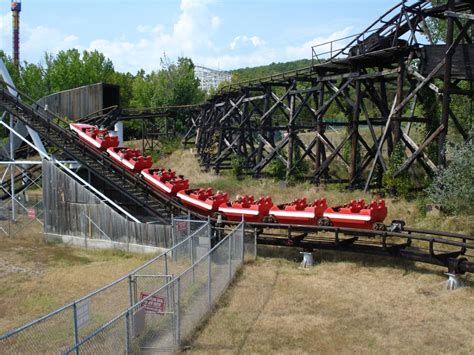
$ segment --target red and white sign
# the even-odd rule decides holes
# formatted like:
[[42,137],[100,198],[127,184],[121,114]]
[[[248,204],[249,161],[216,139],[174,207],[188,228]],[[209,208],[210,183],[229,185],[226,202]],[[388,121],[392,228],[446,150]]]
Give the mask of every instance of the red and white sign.
[[[159,296],[157,296],[153,295],[143,302],[142,302],[140,307],[144,309],[146,313],[159,314],[163,314],[165,309],[165,299]],[[147,293],[141,292],[140,295],[140,301],[141,301],[148,297],[150,295]]]
[[34,208],[28,208],[27,212],[28,214],[28,218],[31,219],[35,219],[36,217],[36,212]]

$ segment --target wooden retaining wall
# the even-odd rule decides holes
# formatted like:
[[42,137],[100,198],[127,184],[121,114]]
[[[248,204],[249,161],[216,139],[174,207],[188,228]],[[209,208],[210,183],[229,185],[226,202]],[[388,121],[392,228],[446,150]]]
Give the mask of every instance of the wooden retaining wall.
[[126,243],[130,243],[168,248],[171,243],[171,227],[166,225],[136,223],[128,220],[105,203],[95,195],[77,182],[64,171],[51,162],[43,160],[43,195],[44,217],[44,234],[62,235],[98,239],[103,239]]

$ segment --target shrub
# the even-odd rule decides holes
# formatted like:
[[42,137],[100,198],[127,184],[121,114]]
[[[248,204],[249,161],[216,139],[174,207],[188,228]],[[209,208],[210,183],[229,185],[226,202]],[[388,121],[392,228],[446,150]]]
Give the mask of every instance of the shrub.
[[413,186],[411,179],[407,171],[405,171],[396,177],[393,176],[396,171],[401,167],[405,159],[404,147],[403,143],[399,142],[394,148],[388,164],[387,170],[382,178],[382,185],[385,190],[389,194],[407,198]]
[[245,158],[243,157],[234,157],[231,161],[231,165],[233,177],[234,176],[238,178],[242,177],[245,171]]
[[286,166],[280,159],[276,158],[269,163],[268,168],[269,173],[277,180],[284,180],[286,177]]
[[436,204],[440,204],[445,212],[450,213],[464,213],[468,214],[474,212],[473,202],[474,200],[474,155],[473,153],[474,145],[471,141],[454,146],[453,157],[447,168],[439,171],[436,175],[432,183],[426,190],[429,200]]

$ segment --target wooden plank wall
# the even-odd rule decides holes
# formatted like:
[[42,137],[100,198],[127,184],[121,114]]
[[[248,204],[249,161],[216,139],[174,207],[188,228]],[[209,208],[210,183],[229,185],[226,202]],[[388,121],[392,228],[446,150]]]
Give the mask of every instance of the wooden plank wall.
[[117,212],[59,168],[54,163],[43,160],[43,194],[44,216],[44,233],[64,235],[97,239],[109,239],[114,241],[161,247],[169,247],[171,243],[171,227],[166,225],[136,223],[128,220]]
[[106,107],[106,106],[119,105],[120,101],[119,87],[109,84],[97,83],[52,94],[42,98],[37,102],[42,106],[48,105],[48,110],[57,114],[62,117],[66,117],[72,120],[77,120]]
[[[452,60],[452,77],[455,79],[470,80],[474,80],[474,44],[462,44],[457,47]],[[446,49],[445,45],[425,45],[423,48],[424,52],[424,56],[422,64],[422,75],[427,76],[444,57]],[[444,72],[444,67],[438,71],[435,77],[439,78],[443,78]]]

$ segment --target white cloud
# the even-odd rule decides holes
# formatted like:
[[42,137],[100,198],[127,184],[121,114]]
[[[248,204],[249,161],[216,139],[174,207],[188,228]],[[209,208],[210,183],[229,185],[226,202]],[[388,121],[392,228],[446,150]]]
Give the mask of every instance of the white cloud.
[[154,26],[154,27],[150,25],[141,25],[137,26],[136,30],[138,33],[145,34],[150,34],[155,35],[160,33],[164,31],[164,26],[159,24],[159,25]]
[[[316,53],[319,54],[323,53],[330,52],[331,48],[331,44],[327,42],[336,41],[332,43],[332,50],[342,49],[346,45],[350,39],[344,40],[339,40],[340,38],[347,37],[353,29],[352,27],[347,27],[342,30],[334,32],[328,36],[324,37],[320,36],[306,42],[299,46],[287,46],[285,50],[287,59],[290,60],[305,58],[311,57],[311,47],[317,46],[315,49]],[[323,56],[328,57],[329,53]]]
[[213,29],[217,29],[220,25],[222,21],[220,17],[216,16],[213,16],[211,22],[212,27]]
[[[222,69],[232,69],[242,67],[263,65],[271,63],[311,57],[311,46],[340,38],[348,35],[352,28],[348,27],[327,36],[316,37],[304,43],[285,46],[268,44],[261,36],[237,35],[227,44],[217,45],[214,41],[221,36],[216,35],[224,20],[212,12],[211,5],[215,0],[180,0],[180,12],[174,24],[168,27],[158,24],[140,24],[131,35],[114,38],[98,38],[88,43],[82,43],[78,37],[47,26],[29,27],[25,21],[22,28],[22,59],[35,62],[42,58],[44,51],[55,53],[63,49],[74,48],[101,51],[113,61],[117,70],[134,72],[142,68],[147,72],[160,69],[160,59],[164,53],[173,61],[179,56],[191,57],[196,64]],[[11,53],[11,14],[0,15],[0,36],[2,47],[7,53]],[[329,49],[329,45],[321,45],[316,51],[321,52]],[[335,44],[341,46],[346,42],[342,41]]]
[[80,48],[79,44],[79,40],[78,36],[65,34],[54,28],[43,26],[30,27],[25,24],[23,32],[25,38],[22,42],[21,47],[22,54],[26,57],[37,55],[41,55],[45,52],[57,53],[61,50],[64,50],[72,48]]
[[106,39],[98,39],[90,43],[88,50],[99,50],[112,60],[118,70],[133,71],[143,68],[147,71],[160,69],[160,59],[164,53],[172,59],[181,56],[195,57],[201,52],[214,53],[216,49],[212,39],[213,31],[219,27],[222,21],[219,17],[212,14],[208,7],[214,0],[182,0],[180,4],[180,15],[169,32],[161,25],[140,25],[135,30],[143,36],[139,41],[133,41],[121,39],[110,40]]
[[252,44],[254,48],[259,47],[265,45],[265,41],[260,38],[261,37],[255,36],[249,37],[244,35],[242,36],[236,36],[228,46],[232,49],[230,50],[235,50],[239,45],[243,45],[244,46],[248,44]]

